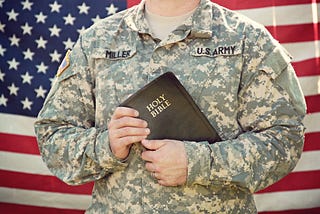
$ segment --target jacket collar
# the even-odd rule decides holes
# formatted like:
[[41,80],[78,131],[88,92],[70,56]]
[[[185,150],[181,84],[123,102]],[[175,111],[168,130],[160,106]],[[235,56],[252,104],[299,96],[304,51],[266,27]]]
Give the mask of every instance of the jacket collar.
[[[183,23],[178,29],[179,31],[191,33],[189,34],[193,37],[202,38],[210,38],[212,35],[213,10],[212,6],[213,4],[208,0],[201,0],[199,5],[192,16]],[[130,9],[129,12],[125,15],[124,20],[129,27],[133,30],[138,32],[142,34],[151,34],[145,15],[144,11],[145,5],[145,0],[141,0],[140,4]]]

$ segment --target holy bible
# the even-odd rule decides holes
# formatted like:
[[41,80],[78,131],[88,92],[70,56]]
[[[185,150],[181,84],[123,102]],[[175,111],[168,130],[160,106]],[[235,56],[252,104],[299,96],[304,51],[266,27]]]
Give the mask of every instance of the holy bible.
[[133,108],[139,111],[139,117],[147,122],[151,132],[147,139],[169,139],[193,141],[208,141],[209,143],[213,143],[220,140],[220,139],[217,133],[190,95],[184,87],[172,72],[168,72],[163,74],[149,83],[125,100],[120,106]]

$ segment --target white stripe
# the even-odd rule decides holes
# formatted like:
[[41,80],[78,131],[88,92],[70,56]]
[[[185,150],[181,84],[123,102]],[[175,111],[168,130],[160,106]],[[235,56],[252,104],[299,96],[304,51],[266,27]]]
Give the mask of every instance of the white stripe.
[[[0,113],[0,122],[1,120],[0,128],[0,132],[5,133],[30,136],[36,136],[33,129],[33,125],[36,118],[23,117],[23,116]],[[320,94],[320,76],[311,76],[309,77],[299,77],[299,81],[301,85],[302,90],[305,96],[315,95]],[[312,118],[312,115],[307,115],[308,119],[306,120],[306,124],[310,123],[306,132],[313,132],[320,131],[319,124],[315,121],[319,121],[319,116],[316,118]],[[3,124],[10,124],[7,126]]]
[[[293,171],[296,172],[312,171],[316,170],[320,170],[320,151],[305,151],[307,152],[303,152],[301,158]],[[317,142],[312,142],[315,143],[319,143]]]
[[[320,132],[320,112],[316,112],[318,113],[307,114],[303,121],[306,128],[306,133]],[[320,142],[313,142],[316,143],[320,143]]]
[[[34,155],[18,153],[0,151],[0,169],[3,170],[33,174],[46,175],[53,175],[48,169],[42,160],[40,155]],[[303,152],[302,156],[296,167],[294,171],[298,172],[299,171],[305,171],[320,170],[320,151],[311,151],[307,152]],[[310,142],[313,143],[319,143],[317,142]]]
[[317,40],[315,41],[304,42],[290,43],[282,43],[282,46],[291,54],[293,58],[293,62],[297,62],[310,59],[317,58],[319,57],[319,41]]
[[[239,10],[237,11],[252,19],[266,26],[285,25],[300,24],[313,23],[314,19],[313,11],[314,11],[312,4],[302,4],[298,5],[279,6],[273,7],[255,8],[251,9]],[[317,4],[318,12],[320,4]]]
[[52,175],[52,174],[48,169],[44,163],[39,155],[34,155],[18,153],[0,151],[0,169],[3,170],[13,171],[20,172],[35,174],[46,175]]
[[[19,116],[20,115],[15,115],[0,113],[0,122],[1,120],[0,128],[0,132],[12,134],[22,135],[26,135],[35,136],[33,129],[33,125],[36,118]],[[315,95],[320,94],[320,76],[310,76],[306,77],[298,77],[303,92],[305,96]],[[307,128],[306,132],[320,132],[320,126],[319,124],[320,118],[319,114],[315,113],[313,114],[308,114],[305,120],[305,124]],[[14,125],[8,126],[3,125],[8,124],[13,121],[15,121]],[[31,128],[29,128],[32,127],[32,131]]]
[[[0,132],[12,134],[32,136],[35,136],[33,128],[33,125],[36,118],[27,117],[15,115],[0,113],[0,122],[1,120],[0,128]],[[303,92],[305,96],[315,95],[320,94],[320,76],[312,76],[308,77],[299,77],[299,81]],[[310,114],[306,116],[304,122],[307,128],[306,133],[315,132],[320,132],[320,127],[319,123],[320,119],[320,115],[317,113],[313,113],[315,114]]]
[[64,209],[68,209],[85,210],[90,205],[91,196],[89,195],[72,194],[60,193],[47,192],[28,190],[17,189],[0,187],[0,201],[6,203],[12,203],[16,204],[36,206],[45,207],[51,207]]
[[[306,76],[300,77],[298,78],[304,95],[305,96],[317,95],[320,94],[320,75],[316,75],[318,76]],[[315,103],[314,105],[316,105]]]
[[34,125],[33,125],[36,119],[37,118],[32,117],[28,117],[19,115],[10,114],[0,113],[0,122],[1,120],[0,127],[0,132],[21,135],[31,136],[35,136],[34,129]]
[[318,23],[320,20],[319,21],[320,16],[319,18],[320,12],[320,4],[312,3],[313,17],[313,23]]
[[320,203],[320,189],[314,189],[310,190],[287,191],[270,193],[256,194],[254,196],[256,202],[257,208],[259,212],[268,211],[292,210],[299,209],[305,209],[319,207]]

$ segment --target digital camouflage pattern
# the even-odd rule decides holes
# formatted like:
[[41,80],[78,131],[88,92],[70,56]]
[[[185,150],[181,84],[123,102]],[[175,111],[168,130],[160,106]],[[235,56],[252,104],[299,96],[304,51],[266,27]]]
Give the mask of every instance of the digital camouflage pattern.
[[[35,128],[42,156],[51,172],[68,184],[74,185],[95,181],[92,202],[86,213],[257,213],[252,194],[279,180],[294,168],[302,152],[304,129],[302,122],[306,106],[287,52],[278,44],[263,27],[237,13],[226,9],[206,0],[202,0],[195,13],[162,42],[153,38],[144,16],[144,1],[139,5],[102,20],[83,33],[70,54],[68,67],[56,77],[55,81],[36,122]],[[139,142],[133,146],[128,158],[123,162],[115,158],[109,148],[107,124],[115,108],[130,95],[150,81],[166,71],[173,71],[191,94],[223,140],[210,146],[207,142],[185,142],[188,159],[188,173],[187,182],[184,186],[172,187],[160,186],[145,168],[144,163],[140,156],[142,148]]]

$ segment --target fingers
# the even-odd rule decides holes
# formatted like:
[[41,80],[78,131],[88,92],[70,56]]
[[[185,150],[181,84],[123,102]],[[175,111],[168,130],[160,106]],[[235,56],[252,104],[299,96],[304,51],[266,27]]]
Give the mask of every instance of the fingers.
[[125,127],[123,128],[117,129],[109,133],[109,137],[111,141],[112,140],[116,139],[118,145],[119,144],[130,145],[130,144],[142,141],[144,139],[150,134],[150,130],[147,128],[137,128],[129,127]]
[[124,125],[136,127],[146,127],[147,125],[147,123],[146,122],[142,120],[137,118],[139,115],[138,111],[135,110],[135,109],[124,107],[117,107],[114,112],[108,125],[108,128],[116,128],[123,127]]
[[163,146],[165,145],[165,141],[161,140],[144,140],[141,142],[144,147],[149,150],[157,150]]
[[158,180],[158,184],[166,186],[174,186],[181,185],[185,183],[187,178],[187,158],[183,142],[178,141],[168,140],[142,140],[142,144],[149,150],[144,151],[141,155],[142,159],[146,161],[145,167],[147,171],[151,172],[151,176]]
[[112,119],[119,119],[119,118],[127,116],[128,117],[137,117],[139,116],[139,112],[136,110],[131,108],[125,107],[117,107],[114,112],[112,116]]
[[177,169],[173,170],[163,169],[158,169],[160,170],[150,171],[151,178],[152,176],[160,185],[167,186],[175,186],[182,185],[186,182],[187,178],[187,173],[185,169]]
[[108,125],[108,129],[118,129],[124,127],[129,127],[146,128],[148,126],[147,122],[141,119],[132,117],[125,116],[117,119],[111,119]]
[[144,139],[150,134],[150,130],[146,127],[148,126],[147,122],[141,119],[137,118],[139,114],[138,111],[131,108],[123,107],[119,107],[115,109],[114,113],[111,118],[110,122],[108,123],[109,139],[111,149],[115,156],[121,159],[125,158],[129,153],[130,148],[133,143],[139,142]]

